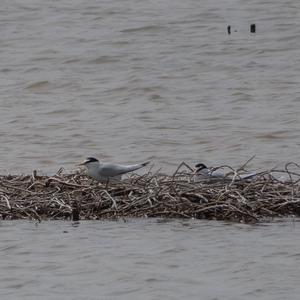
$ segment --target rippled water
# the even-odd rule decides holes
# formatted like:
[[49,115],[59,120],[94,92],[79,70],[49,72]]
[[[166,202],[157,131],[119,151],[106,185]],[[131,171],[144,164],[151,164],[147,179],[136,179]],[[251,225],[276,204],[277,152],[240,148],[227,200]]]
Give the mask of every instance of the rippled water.
[[298,299],[300,291],[299,280],[300,246],[299,238],[300,230],[300,223],[292,220],[278,223],[255,225],[231,224],[209,221],[190,221],[130,220],[126,222],[83,222],[76,227],[66,222],[45,222],[38,224],[17,221],[0,223],[1,236],[0,241],[0,299],[181,299],[185,298],[192,299],[222,300],[257,299],[267,300]]
[[[68,170],[85,157],[92,155],[104,160],[126,163],[151,159],[157,168],[161,167],[169,173],[183,160],[191,164],[201,161],[212,165],[225,164],[237,166],[256,154],[250,168],[267,168],[290,161],[299,162],[300,38],[299,14],[300,2],[295,0],[288,1],[234,0],[227,1],[205,0],[167,1],[147,0],[86,1],[78,0],[47,1],[35,0],[3,1],[0,8],[0,145],[0,174],[32,172],[33,168],[49,174],[63,166]],[[76,228],[67,223],[42,223],[0,222],[0,294],[2,299],[74,299],[75,295],[80,299],[183,299],[299,299],[299,224],[291,222],[267,224],[262,226],[230,225],[212,222],[185,222],[131,221],[127,223],[117,222],[83,222]],[[254,22],[258,32],[251,34],[248,27]],[[232,26],[232,35],[227,34],[227,25]]]
[[[24,0],[20,1],[4,1],[1,6],[0,31],[1,55],[0,70],[1,82],[0,141],[1,173],[25,173],[38,169],[45,173],[55,172],[61,166],[70,169],[85,156],[94,155],[102,159],[124,163],[152,159],[157,165],[170,172],[182,160],[192,164],[200,160],[215,165],[224,163],[237,166],[256,154],[252,167],[272,167],[280,163],[299,160],[299,112],[300,88],[299,81],[300,61],[299,50],[300,46],[299,1],[280,1],[242,0],[218,1],[214,0],[164,1],[151,0],[147,1],[89,1],[73,0],[53,1]],[[248,29],[251,23],[257,23],[257,34],[251,34]],[[232,34],[228,36],[226,27],[232,25]]]

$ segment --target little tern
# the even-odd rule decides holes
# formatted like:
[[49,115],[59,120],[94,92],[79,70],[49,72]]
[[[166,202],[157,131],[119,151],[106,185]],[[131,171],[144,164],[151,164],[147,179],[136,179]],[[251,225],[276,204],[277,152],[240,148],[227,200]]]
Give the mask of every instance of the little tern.
[[260,174],[261,173],[254,173],[237,174],[235,178],[234,177],[230,172],[225,173],[220,171],[215,168],[208,168],[205,164],[201,163],[195,165],[195,169],[194,173],[197,177],[197,179],[202,180],[217,180],[215,181],[222,180],[230,180],[228,181],[237,180],[245,180],[250,179]]
[[98,181],[109,181],[110,179],[117,180],[121,180],[121,176],[124,174],[137,170],[149,164],[151,162],[149,161],[143,163],[130,165],[125,165],[109,163],[100,163],[99,160],[93,157],[88,157],[83,162],[79,164],[85,167],[87,171],[87,175],[93,178]]

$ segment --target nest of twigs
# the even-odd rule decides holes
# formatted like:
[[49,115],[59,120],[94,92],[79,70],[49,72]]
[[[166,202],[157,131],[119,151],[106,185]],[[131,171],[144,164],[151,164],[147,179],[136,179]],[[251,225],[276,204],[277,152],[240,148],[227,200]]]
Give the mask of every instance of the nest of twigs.
[[[288,171],[288,164],[284,170],[275,170],[264,172],[250,180],[239,180],[238,176],[231,179],[197,181],[192,173],[188,170],[180,171],[182,164],[173,175],[168,175],[148,173],[142,176],[134,175],[120,182],[98,183],[81,174],[63,174],[59,172],[53,176],[38,176],[34,171],[32,175],[12,176],[14,175],[0,176],[0,219],[34,219],[39,221],[47,219],[91,220],[98,219],[111,219],[137,217],[195,218],[200,219],[226,220],[250,223],[264,220],[268,218],[292,215],[300,215],[300,190],[299,186],[300,174]],[[274,176],[275,172],[285,175],[285,180],[280,180]]]

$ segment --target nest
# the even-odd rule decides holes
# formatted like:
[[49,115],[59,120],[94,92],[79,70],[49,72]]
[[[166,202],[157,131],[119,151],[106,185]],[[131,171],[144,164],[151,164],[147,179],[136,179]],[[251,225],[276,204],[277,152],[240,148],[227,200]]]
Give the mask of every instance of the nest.
[[[270,218],[291,215],[300,215],[300,191],[299,187],[300,173],[289,171],[290,164],[283,170],[275,170],[264,172],[250,180],[240,180],[238,171],[231,169],[234,176],[230,179],[197,181],[187,165],[182,163],[173,175],[167,175],[150,172],[142,176],[134,174],[121,182],[99,183],[81,174],[63,174],[59,172],[53,176],[40,176],[34,171],[32,175],[14,176],[16,175],[0,176],[0,219],[30,219],[39,220],[54,219],[79,220],[112,219],[138,217],[193,218],[200,219],[226,220],[249,223],[261,221]],[[285,175],[285,180],[280,180],[273,175],[277,173]],[[185,165],[188,170],[180,171]]]

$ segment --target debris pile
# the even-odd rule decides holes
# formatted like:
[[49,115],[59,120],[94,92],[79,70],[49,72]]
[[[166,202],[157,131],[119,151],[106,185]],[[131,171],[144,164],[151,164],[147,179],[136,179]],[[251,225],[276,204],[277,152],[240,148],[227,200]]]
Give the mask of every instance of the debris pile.
[[[40,221],[48,219],[85,220],[139,217],[190,218],[202,219],[225,220],[248,223],[262,221],[268,218],[292,215],[300,215],[300,174],[288,171],[291,165],[299,167],[295,164],[287,164],[285,170],[275,170],[261,173],[249,180],[237,180],[238,175],[229,180],[198,180],[188,168],[182,172],[181,169],[187,164],[182,163],[173,175],[167,175],[150,172],[142,176],[134,174],[120,182],[98,183],[81,174],[63,174],[59,172],[53,176],[38,176],[34,171],[32,175],[16,175],[0,176],[0,219],[32,219]],[[280,180],[273,175],[277,173],[285,176],[285,180]]]

